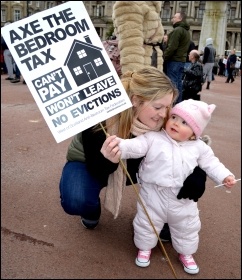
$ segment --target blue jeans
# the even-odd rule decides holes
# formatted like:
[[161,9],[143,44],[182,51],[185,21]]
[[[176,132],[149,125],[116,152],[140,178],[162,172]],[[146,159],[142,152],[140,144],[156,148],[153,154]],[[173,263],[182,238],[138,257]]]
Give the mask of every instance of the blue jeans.
[[86,167],[86,164],[78,161],[71,162],[67,162],[64,167],[62,173],[59,186],[60,191],[61,205],[66,213],[72,215],[79,215],[85,219],[92,220],[99,220],[101,213],[101,207],[99,195],[102,188],[96,179],[91,176]]
[[185,62],[167,61],[167,75],[171,80],[178,90],[179,95],[175,103],[177,104],[178,103],[182,101],[182,79],[184,68]]
[[15,78],[20,79],[21,74],[19,69],[16,63],[15,64]]

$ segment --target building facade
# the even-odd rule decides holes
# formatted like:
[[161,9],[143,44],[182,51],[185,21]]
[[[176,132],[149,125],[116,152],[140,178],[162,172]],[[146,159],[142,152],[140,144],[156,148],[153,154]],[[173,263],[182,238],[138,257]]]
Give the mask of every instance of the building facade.
[[[171,24],[171,17],[178,11],[184,11],[187,15],[187,20],[190,25],[190,30],[191,38],[198,47],[202,26],[202,24],[206,7],[206,1],[161,1],[162,7],[161,15],[160,15],[165,32],[169,34],[169,33],[173,28]],[[1,26],[3,26],[5,22],[9,21],[13,22],[44,10],[66,2],[67,1],[1,1]],[[116,1],[83,1],[83,2],[101,40],[104,40],[112,34],[113,27],[112,20],[112,10],[113,6]],[[234,48],[237,50],[241,51],[241,5],[240,1],[223,1],[227,3],[226,13],[227,29],[223,31],[226,32],[224,45],[224,49],[227,50]],[[216,16],[216,11],[215,9],[214,16]]]

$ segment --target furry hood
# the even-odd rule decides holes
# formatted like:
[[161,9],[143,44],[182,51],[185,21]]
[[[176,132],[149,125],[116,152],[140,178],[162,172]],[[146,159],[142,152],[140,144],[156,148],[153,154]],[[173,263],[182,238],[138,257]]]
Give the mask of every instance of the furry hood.
[[199,138],[201,139],[201,140],[205,142],[208,146],[211,146],[212,141],[210,137],[211,136],[205,135]]

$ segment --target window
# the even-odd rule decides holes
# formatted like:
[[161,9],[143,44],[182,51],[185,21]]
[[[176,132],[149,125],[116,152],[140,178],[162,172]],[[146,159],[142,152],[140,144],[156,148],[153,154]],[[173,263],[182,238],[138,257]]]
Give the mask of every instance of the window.
[[199,7],[198,11],[197,18],[202,20],[204,15],[205,7],[205,2],[207,1],[200,1]]
[[5,9],[1,9],[1,22],[6,22],[6,10]]
[[83,72],[80,66],[73,68],[73,70],[76,76],[77,76],[83,73]]
[[230,19],[233,19],[231,20],[235,19],[236,9],[235,8],[231,8],[230,17]]
[[87,56],[86,52],[84,51],[86,50],[81,50],[77,52],[77,54],[80,59]]
[[102,58],[96,58],[98,59],[94,59],[94,61],[97,67],[98,66],[99,66],[103,64],[102,60],[100,59]]
[[[40,7],[40,2],[39,1],[35,1],[37,9],[38,8]],[[31,1],[30,1],[28,2],[33,2]]]
[[98,17],[104,16],[104,6],[103,6],[99,4],[95,5],[97,6],[92,6],[92,15]]
[[184,12],[187,16],[187,7],[185,7],[181,6],[180,8],[181,12]]
[[17,9],[15,9],[14,11],[14,15],[13,18],[14,16],[14,21],[17,21],[21,19],[21,11]]
[[[46,5],[46,9],[52,8],[53,7],[53,3],[51,1],[47,1]],[[36,6],[37,8],[37,3]],[[38,2],[39,4],[39,1]]]
[[162,20],[167,21],[169,21],[171,17],[171,16],[170,2],[169,1],[165,1],[163,8],[162,19]]
[[192,41],[195,41],[193,42],[198,41],[199,43],[200,35],[200,31],[198,31],[194,30],[192,34]]
[[102,6],[98,4],[96,8],[96,16],[100,17],[101,15],[102,17]]
[[101,14],[100,7],[101,9],[100,5],[97,5],[96,8],[96,16],[100,16]]
[[100,38],[101,38],[101,28],[99,27],[95,27],[96,31]]
[[[234,18],[235,20],[236,13],[236,9],[235,4],[236,6],[236,1],[228,1],[227,8],[227,18],[228,22],[233,22]],[[239,9],[239,13],[240,11],[242,9]],[[240,18],[241,18],[240,14],[239,17]]]

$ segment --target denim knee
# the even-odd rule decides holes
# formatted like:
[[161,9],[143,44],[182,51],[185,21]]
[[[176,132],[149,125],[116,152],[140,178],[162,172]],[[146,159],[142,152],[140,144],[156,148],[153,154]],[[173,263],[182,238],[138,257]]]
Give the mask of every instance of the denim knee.
[[90,175],[86,167],[86,164],[81,162],[67,162],[64,167],[62,173],[59,186],[60,191],[61,205],[66,213],[72,215],[78,215],[88,219],[96,220],[99,219],[101,212],[101,208],[99,196],[100,195],[101,187],[97,180]]

